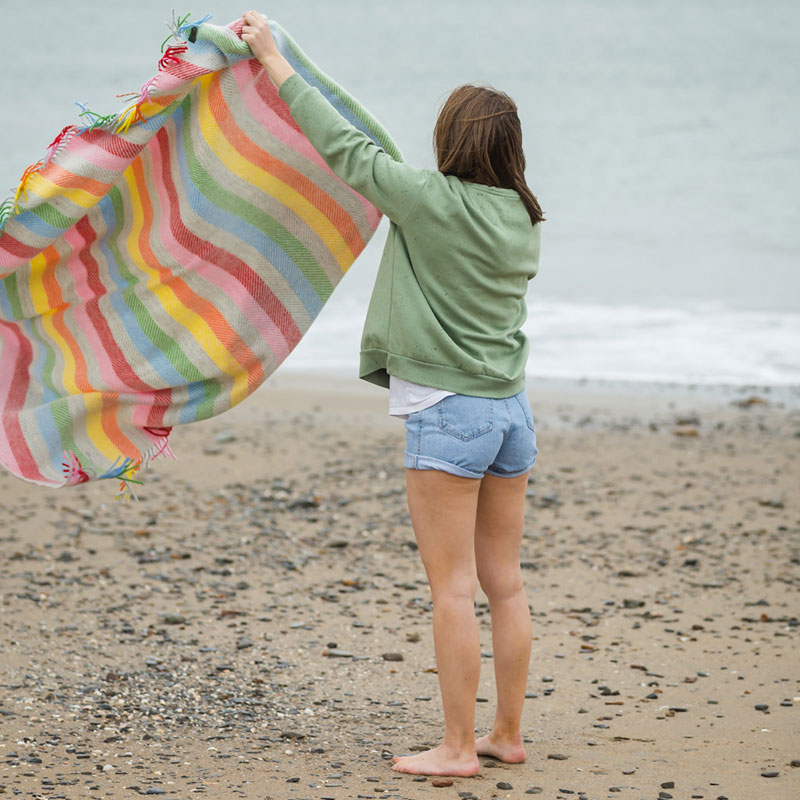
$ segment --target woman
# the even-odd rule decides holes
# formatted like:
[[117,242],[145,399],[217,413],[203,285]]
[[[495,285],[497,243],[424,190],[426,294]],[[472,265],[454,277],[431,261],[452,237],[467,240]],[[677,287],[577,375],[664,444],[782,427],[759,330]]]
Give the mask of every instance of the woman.
[[[435,775],[474,775],[479,769],[478,754],[514,763],[525,760],[520,728],[531,646],[531,621],[519,564],[527,479],[537,452],[530,408],[523,386],[528,343],[520,328],[526,316],[525,289],[537,270],[541,208],[525,182],[520,123],[513,100],[491,89],[463,85],[444,104],[433,132],[439,171],[418,170],[395,161],[339,115],[315,88],[309,87],[277,50],[266,20],[255,12],[246,12],[242,36],[278,88],[293,117],[333,172],[389,217],[391,224],[362,337],[361,377],[390,389],[390,413],[407,418],[406,474],[409,511],[433,598],[434,641],[445,720],[443,744],[427,752],[393,759],[396,771]],[[475,741],[474,714],[481,659],[474,600],[478,582],[487,596],[491,611],[497,708],[492,732]]]

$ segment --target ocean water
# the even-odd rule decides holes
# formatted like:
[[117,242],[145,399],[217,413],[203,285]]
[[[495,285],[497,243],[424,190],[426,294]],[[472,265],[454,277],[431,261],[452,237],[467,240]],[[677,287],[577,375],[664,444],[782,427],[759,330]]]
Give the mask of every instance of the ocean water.
[[[437,107],[452,87],[465,82],[488,82],[509,92],[518,101],[525,135],[529,181],[546,213],[540,274],[531,284],[527,330],[531,340],[529,375],[617,380],[779,385],[800,384],[800,49],[796,45],[800,6],[795,0],[510,0],[494,6],[467,0],[378,4],[357,0],[274,0],[266,10],[289,30],[314,60],[361,99],[389,128],[410,163],[434,167],[430,138]],[[129,3],[94,0],[73,4],[41,0],[34,7],[1,0],[0,33],[5,78],[0,83],[0,194],[10,194],[25,166],[38,159],[56,132],[75,118],[77,99],[106,114],[120,108],[116,94],[135,90],[153,73],[174,3],[151,0]],[[356,370],[359,333],[385,234],[385,223],[284,368]],[[206,0],[205,5],[175,9],[212,15],[222,25],[245,10],[229,0]]]

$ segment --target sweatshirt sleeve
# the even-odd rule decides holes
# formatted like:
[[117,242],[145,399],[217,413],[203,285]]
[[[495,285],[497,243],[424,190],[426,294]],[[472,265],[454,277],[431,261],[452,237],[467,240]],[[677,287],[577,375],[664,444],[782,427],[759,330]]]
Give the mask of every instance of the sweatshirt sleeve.
[[280,96],[288,105],[291,114],[313,146],[335,174],[397,224],[402,224],[412,212],[427,181],[429,173],[394,160],[366,134],[355,127],[334,108],[316,87],[311,87],[299,74],[294,74],[283,83],[279,91]]

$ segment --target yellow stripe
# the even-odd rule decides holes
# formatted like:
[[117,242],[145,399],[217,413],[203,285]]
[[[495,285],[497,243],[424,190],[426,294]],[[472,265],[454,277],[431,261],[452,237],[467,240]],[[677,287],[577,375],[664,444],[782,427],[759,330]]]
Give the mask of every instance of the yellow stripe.
[[226,146],[220,147],[219,138],[215,136],[214,143],[210,141],[207,134],[213,132],[221,137],[223,133],[218,127],[209,106],[209,92],[212,80],[219,80],[216,75],[210,74],[197,79],[203,90],[198,98],[197,109],[199,128],[209,147],[217,158],[234,174],[273,197],[281,204],[289,208],[307,224],[320,238],[335,258],[344,273],[353,262],[356,257],[339,231],[327,216],[291,186],[242,156],[226,141]]
[[[247,373],[218,338],[202,316],[183,304],[172,289],[162,283],[159,272],[147,264],[139,246],[139,237],[144,225],[144,216],[134,173],[132,168],[128,168],[123,175],[130,194],[129,212],[132,218],[132,225],[127,240],[127,250],[136,266],[148,277],[147,287],[157,299],[168,316],[186,329],[199,346],[221,371],[234,378],[234,386],[232,390],[232,402],[239,402],[247,396]],[[158,213],[158,208],[153,206],[154,213]],[[187,358],[191,361],[191,355],[186,353]]]
[[119,449],[109,438],[102,426],[102,414],[103,400],[100,393],[85,393],[83,398],[86,409],[86,423],[85,428],[94,447],[105,457],[112,462],[116,460],[122,455]]
[[79,394],[80,391],[75,381],[76,367],[76,363],[71,351],[66,341],[57,330],[52,321],[53,314],[59,312],[53,311],[52,312],[41,315],[41,321],[44,328],[54,345],[58,347],[64,359],[64,366],[61,379],[66,393],[72,395]]
[[26,184],[25,190],[34,193],[45,200],[63,196],[67,198],[80,208],[89,209],[98,203],[101,197],[78,187],[72,187],[54,183],[38,172],[31,175]]
[[30,261],[29,293],[33,309],[36,315],[44,314],[51,309],[47,294],[43,284],[43,276],[48,267],[47,261],[43,252],[39,252]]

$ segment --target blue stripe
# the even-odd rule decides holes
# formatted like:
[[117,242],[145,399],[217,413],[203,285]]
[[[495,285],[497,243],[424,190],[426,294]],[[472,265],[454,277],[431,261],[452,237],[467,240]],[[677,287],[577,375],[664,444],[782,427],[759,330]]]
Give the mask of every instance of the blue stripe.
[[[227,210],[212,203],[202,192],[202,187],[194,184],[189,173],[184,144],[183,129],[184,114],[182,107],[175,112],[173,117],[176,127],[176,140],[175,147],[178,167],[183,185],[183,193],[192,209],[202,220],[211,221],[218,228],[226,231],[249,244],[266,258],[284,278],[291,289],[302,303],[311,317],[316,318],[323,304],[316,292],[298,266],[278,244],[258,228]],[[225,191],[218,183],[219,191]]]
[[98,209],[102,215],[106,226],[106,233],[97,239],[105,259],[110,277],[116,287],[108,296],[113,308],[138,352],[149,364],[166,384],[171,387],[183,385],[186,379],[174,367],[161,349],[157,347],[143,331],[134,313],[126,302],[126,293],[136,293],[136,284],[124,278],[107,240],[116,233],[117,225],[115,210],[110,197],[106,196],[98,205]]

